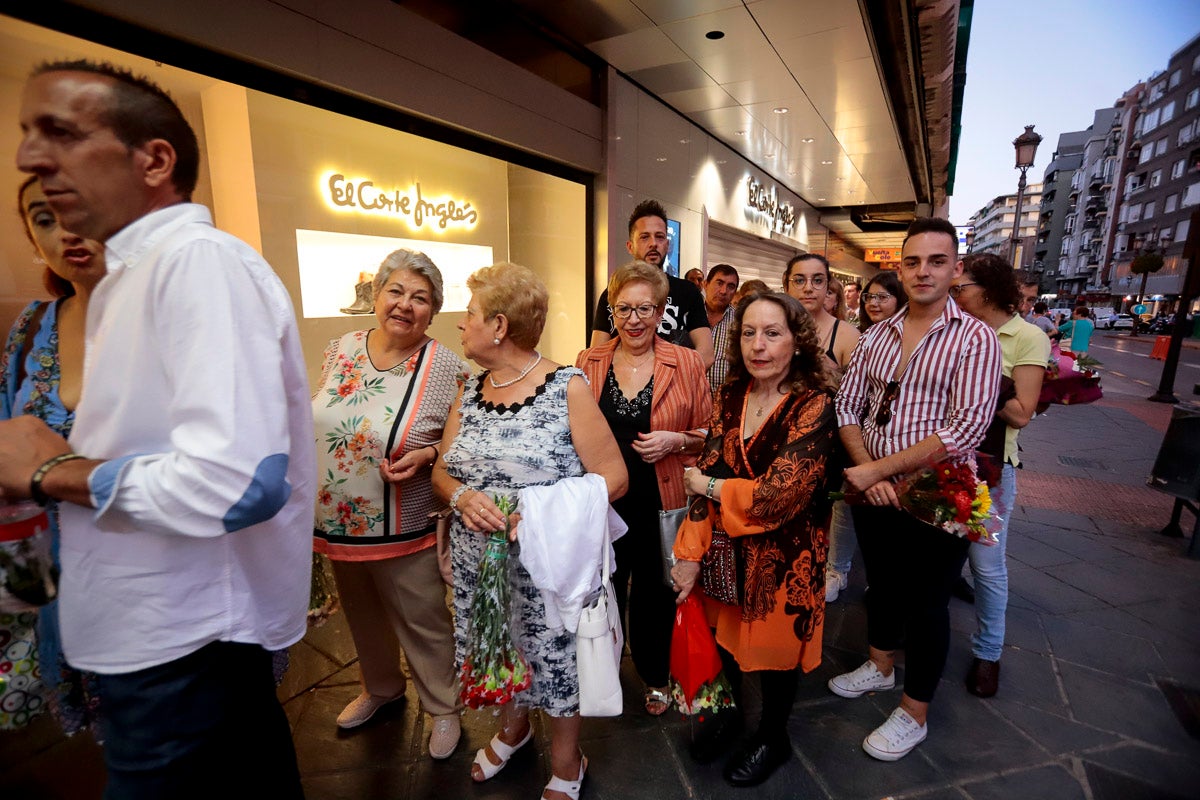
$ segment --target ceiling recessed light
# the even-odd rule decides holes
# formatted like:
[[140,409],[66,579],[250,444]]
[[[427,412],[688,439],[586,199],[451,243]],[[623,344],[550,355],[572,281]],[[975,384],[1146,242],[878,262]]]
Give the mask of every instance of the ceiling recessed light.
[[830,160],[822,160],[821,163],[823,165],[831,165],[833,162]]
[[705,33],[705,37],[711,40],[719,40],[725,37],[725,32],[718,30],[712,30]]
[[815,188],[815,186],[811,186],[811,185],[807,187],[807,190],[814,190]]
[[826,201],[826,198],[822,197],[817,198],[818,203],[819,202],[823,202]]
[[772,153],[766,153],[764,157],[769,159],[775,157],[775,153],[771,152]]
[[667,157],[657,157],[656,160],[661,163],[661,162],[665,162],[667,161]]
[[840,182],[846,180],[842,177],[837,177],[836,180]]
[[719,165],[727,164],[727,160],[718,160],[715,162]]
[[801,139],[802,144],[803,143],[811,143],[815,140],[814,139],[813,137],[805,137]]
[[735,131],[735,135],[742,136],[746,135],[747,131],[743,130],[737,130],[739,131]]
[[681,144],[686,144],[690,143],[690,139],[684,138],[679,140],[680,145]]
[[789,107],[773,107],[773,113],[778,114],[785,114],[789,112]]

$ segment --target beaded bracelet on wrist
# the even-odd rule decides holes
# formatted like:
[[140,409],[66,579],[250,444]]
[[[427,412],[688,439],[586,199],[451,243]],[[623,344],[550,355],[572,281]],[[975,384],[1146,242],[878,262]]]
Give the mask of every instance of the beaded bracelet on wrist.
[[464,493],[471,489],[465,483],[453,492],[450,498],[449,505],[456,513],[458,513],[457,504],[458,501]]

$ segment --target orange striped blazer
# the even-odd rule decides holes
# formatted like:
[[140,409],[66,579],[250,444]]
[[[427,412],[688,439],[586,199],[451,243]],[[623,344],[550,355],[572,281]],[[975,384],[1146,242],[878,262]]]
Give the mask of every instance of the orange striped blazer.
[[[702,361],[695,351],[658,339],[654,342],[653,391],[651,410],[651,429],[690,433],[703,438],[706,434],[712,411],[712,396]],[[683,468],[695,462],[695,456],[671,453],[654,464],[664,510],[683,507],[687,501],[683,483]],[[585,373],[594,397],[599,400],[607,374],[620,341],[619,336],[601,345],[581,351],[575,365]]]

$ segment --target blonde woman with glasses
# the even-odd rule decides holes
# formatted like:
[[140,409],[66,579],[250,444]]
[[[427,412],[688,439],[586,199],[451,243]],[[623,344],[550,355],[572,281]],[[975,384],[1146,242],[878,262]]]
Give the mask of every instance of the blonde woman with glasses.
[[580,353],[576,365],[583,370],[622,453],[629,473],[629,492],[612,504],[630,529],[615,545],[617,564],[613,579],[623,622],[628,609],[626,632],[635,668],[646,685],[644,701],[646,712],[657,717],[669,709],[668,676],[669,647],[675,611],[675,595],[662,579],[662,554],[658,531],[658,510],[680,508],[685,504],[684,471],[703,444],[713,404],[703,362],[695,351],[667,342],[655,334],[667,299],[668,281],[662,271],[640,260],[619,269],[611,278],[608,290],[617,338]]

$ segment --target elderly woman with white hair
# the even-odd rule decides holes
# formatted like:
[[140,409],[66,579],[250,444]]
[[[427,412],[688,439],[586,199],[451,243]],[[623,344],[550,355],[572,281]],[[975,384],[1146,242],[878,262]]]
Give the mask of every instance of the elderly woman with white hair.
[[460,737],[458,686],[454,670],[454,633],[438,563],[431,473],[451,405],[467,374],[466,365],[453,351],[427,336],[427,329],[443,303],[443,279],[438,269],[424,253],[401,249],[387,255],[373,281],[375,328],[350,332],[331,342],[326,351],[321,381],[313,400],[319,479],[314,528],[314,550],[331,558],[339,595],[359,657],[363,690],[337,717],[337,726],[346,730],[366,723],[380,708],[405,696],[406,680],[399,658],[402,647],[423,707],[434,719],[428,752],[435,760],[450,757]]

